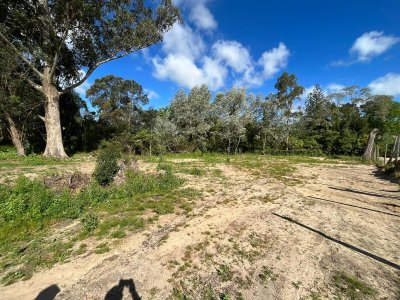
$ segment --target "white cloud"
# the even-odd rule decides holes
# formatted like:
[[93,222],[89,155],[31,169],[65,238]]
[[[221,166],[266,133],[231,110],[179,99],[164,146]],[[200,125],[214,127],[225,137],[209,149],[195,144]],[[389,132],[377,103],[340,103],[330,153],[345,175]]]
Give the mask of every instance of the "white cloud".
[[345,88],[345,86],[340,84],[335,83],[331,83],[327,85],[325,89],[323,89],[325,95],[326,95],[339,92],[344,88]]
[[[214,18],[206,6],[207,0],[175,0],[176,4],[189,10],[189,15],[197,30],[192,29],[189,24],[176,24],[170,31],[165,34],[162,49],[163,55],[158,55],[151,60],[154,68],[153,74],[157,79],[173,81],[181,87],[191,88],[203,84],[208,85],[211,90],[216,90],[224,86],[231,76],[236,85],[259,86],[266,80],[270,78],[287,65],[290,53],[287,47],[281,42],[278,47],[265,52],[258,61],[253,59],[248,49],[237,41],[219,40],[213,43],[213,35],[208,31],[204,34],[203,29],[213,29],[217,26]],[[211,47],[205,40],[210,41]],[[195,14],[199,19],[194,18]],[[207,38],[203,35],[207,33]]]
[[196,28],[204,30],[208,30],[208,31],[216,29],[218,25],[214,17],[206,5],[209,0],[174,0],[175,5],[179,6],[181,9],[185,9],[188,11],[189,19],[194,24]]
[[386,52],[396,44],[400,42],[400,38],[392,35],[384,35],[384,32],[380,31],[371,31],[364,34],[356,39],[349,51],[351,56],[346,59],[342,59],[332,62],[331,65],[336,67],[352,65],[356,63],[368,62],[373,58],[378,56]]
[[400,74],[394,73],[389,73],[372,81],[368,86],[371,90],[373,94],[379,94],[396,96],[400,96]]
[[250,68],[252,64],[250,55],[247,49],[243,45],[238,42],[234,41],[222,41],[224,40],[216,42],[212,47],[214,57],[218,60],[223,62],[237,72],[243,72]]
[[177,55],[182,55],[191,59],[195,59],[202,55],[205,48],[205,44],[200,35],[196,34],[189,26],[185,26],[180,24],[175,24],[172,29],[165,34],[163,43],[162,48],[165,53],[169,53]]
[[213,30],[217,28],[217,23],[214,17],[206,6],[200,0],[191,10],[189,16],[190,19],[198,28],[206,30]]
[[358,60],[363,62],[371,59],[376,56],[380,55],[388,50],[394,45],[400,41],[400,38],[393,36],[386,35],[382,32],[375,31],[371,31],[363,34],[362,36],[357,38],[350,50],[351,53],[357,55]]
[[158,79],[164,80],[168,79],[177,83],[178,85],[190,88],[200,84],[205,83],[202,72],[190,58],[180,55],[169,54],[166,58],[162,59],[158,57],[154,58],[153,62],[155,69],[154,76]]
[[151,100],[159,98],[159,94],[156,92],[150,89],[146,89],[145,87],[144,92],[146,94],[147,94],[148,99]]
[[287,66],[289,55],[290,57],[290,52],[284,43],[279,43],[278,48],[274,48],[269,51],[264,52],[262,56],[258,62],[258,64],[262,65],[264,70],[263,71],[265,78],[269,78],[275,74],[279,71]]

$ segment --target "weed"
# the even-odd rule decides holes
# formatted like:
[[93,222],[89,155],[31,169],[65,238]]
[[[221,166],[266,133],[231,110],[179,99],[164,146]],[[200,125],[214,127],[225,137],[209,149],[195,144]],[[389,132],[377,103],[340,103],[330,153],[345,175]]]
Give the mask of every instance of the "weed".
[[117,230],[111,233],[111,237],[113,238],[120,239],[126,237],[126,234],[124,230],[118,229],[120,230]]
[[82,223],[84,229],[88,232],[92,232],[97,228],[99,224],[99,220],[97,216],[96,215],[92,213],[88,213],[81,219],[81,223]]
[[217,272],[223,282],[230,281],[232,279],[233,275],[233,273],[227,265],[220,265],[218,269],[217,268]]
[[110,249],[109,246],[105,243],[101,243],[103,244],[100,244],[96,247],[95,252],[97,254],[102,254],[107,252],[111,250]]
[[363,299],[367,296],[374,298],[377,294],[376,290],[369,286],[365,283],[361,281],[357,278],[350,275],[348,275],[343,272],[338,272],[333,275],[333,280],[335,288],[336,288],[337,296],[341,298],[343,295],[347,299],[352,299],[356,300]]

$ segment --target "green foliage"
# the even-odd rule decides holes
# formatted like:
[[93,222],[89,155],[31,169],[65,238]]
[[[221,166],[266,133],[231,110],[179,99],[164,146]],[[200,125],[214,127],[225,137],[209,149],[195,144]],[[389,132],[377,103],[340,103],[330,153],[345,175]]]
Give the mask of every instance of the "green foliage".
[[119,169],[118,160],[121,155],[118,147],[113,144],[110,144],[99,150],[96,167],[94,173],[94,177],[97,182],[102,185],[107,185],[112,183],[114,177],[117,173]]
[[92,213],[87,213],[89,214],[84,215],[81,221],[82,224],[84,229],[88,232],[92,232],[97,228],[99,224],[99,221],[98,216]]
[[337,292],[337,295],[341,300],[343,296],[345,300],[346,299],[359,300],[369,297],[369,299],[373,299],[377,295],[377,291],[372,288],[368,285],[361,281],[357,278],[346,274],[342,272],[337,272],[333,277],[334,284]]
[[[126,182],[120,186],[114,186],[104,187],[94,182],[85,187],[76,194],[68,190],[57,193],[49,189],[39,180],[32,180],[22,177],[17,180],[14,185],[0,185],[0,245],[0,263],[7,262],[7,267],[16,269],[5,274],[1,282],[8,284],[22,278],[29,278],[39,266],[50,266],[55,263],[65,261],[70,255],[80,253],[84,250],[72,251],[71,248],[78,237],[84,238],[89,235],[105,236],[111,232],[110,236],[116,238],[123,238],[127,231],[137,230],[144,227],[147,220],[139,216],[149,211],[159,215],[173,212],[177,205],[189,211],[190,207],[184,198],[194,194],[186,190],[176,190],[184,181],[175,176],[170,169],[163,174],[156,175],[135,173],[128,173]],[[51,225],[59,221],[80,218],[84,230],[66,242],[49,242],[47,238]],[[103,253],[109,251],[110,247],[105,244],[96,249],[95,253]],[[102,215],[101,223],[97,216]]]

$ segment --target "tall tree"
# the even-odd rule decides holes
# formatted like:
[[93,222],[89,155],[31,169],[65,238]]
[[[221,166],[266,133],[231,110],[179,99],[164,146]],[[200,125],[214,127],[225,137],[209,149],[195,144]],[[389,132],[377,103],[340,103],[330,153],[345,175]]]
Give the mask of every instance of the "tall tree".
[[183,90],[179,91],[171,102],[171,117],[184,137],[198,149],[202,151],[207,151],[207,136],[211,127],[211,107],[210,103],[211,97],[211,93],[206,85],[192,88],[188,96]]
[[227,150],[228,154],[232,154],[232,148],[234,148],[235,155],[237,153],[241,142],[246,135],[246,125],[251,119],[251,101],[254,100],[253,97],[249,97],[246,92],[246,89],[242,88],[233,88],[225,93],[217,94],[216,98],[213,104],[215,113],[217,117],[217,124],[216,124],[218,132],[222,140],[227,142]]
[[299,98],[304,91],[303,87],[297,84],[297,78],[295,74],[291,74],[284,72],[278,79],[275,87],[277,90],[277,99],[279,107],[283,112],[282,116],[284,120],[285,125],[286,139],[286,150],[289,150],[290,140],[291,125],[293,121],[293,117],[297,115],[293,111],[294,105],[294,101]]
[[179,10],[173,5],[172,0],[162,0],[157,8],[149,2],[147,6],[144,0],[113,0],[109,1],[75,0],[40,0],[26,1],[4,0],[0,4],[0,38],[10,46],[20,57],[23,61],[24,70],[21,74],[33,87],[45,96],[45,115],[44,120],[46,127],[46,148],[43,155],[54,157],[67,157],[63,147],[59,107],[59,96],[77,87],[87,79],[97,67],[105,63],[162,41],[163,33],[170,29],[174,23],[180,19]]
[[331,131],[333,125],[332,122],[332,116],[331,114],[332,104],[328,98],[324,94],[320,86],[319,85],[315,85],[314,89],[308,96],[306,101],[303,119],[303,124],[305,127],[305,134],[304,139],[308,140],[308,145],[316,146],[329,153],[330,140],[332,136]]
[[0,118],[6,126],[11,140],[17,151],[18,155],[25,156],[25,150],[24,145],[26,141],[25,139],[28,127],[32,127],[43,100],[40,94],[24,81],[16,76],[20,68],[20,58],[10,51],[9,47],[0,42],[0,67],[1,71],[0,76]]
[[147,96],[144,92],[142,86],[133,80],[124,80],[123,78],[111,75],[96,79],[93,85],[87,90],[86,95],[93,105],[98,108],[99,118],[107,122],[120,132],[125,130],[132,131],[132,125],[135,120],[135,114],[137,120],[139,108],[143,104],[147,104],[148,100]]

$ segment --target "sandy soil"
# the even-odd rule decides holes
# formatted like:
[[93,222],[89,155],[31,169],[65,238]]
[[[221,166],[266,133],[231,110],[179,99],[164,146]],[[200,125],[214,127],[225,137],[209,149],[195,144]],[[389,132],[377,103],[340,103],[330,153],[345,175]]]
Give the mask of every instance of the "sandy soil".
[[228,299],[223,297],[230,295],[230,299],[334,299],[338,292],[334,277],[342,272],[357,278],[374,289],[378,299],[400,299],[400,196],[399,185],[374,176],[375,168],[363,165],[297,165],[296,178],[301,178],[302,184],[289,186],[275,179],[262,176],[224,164],[217,164],[212,167],[221,170],[220,177],[183,175],[187,178],[187,185],[202,191],[203,195],[197,202],[196,208],[188,215],[170,215],[161,217],[158,223],[140,232],[130,235],[107,254],[79,257],[70,262],[36,273],[30,280],[0,287],[0,299],[32,299],[47,288],[48,296],[61,290],[54,299],[166,299],[184,294],[191,299]]

